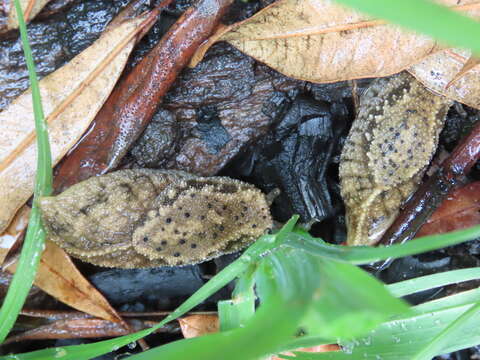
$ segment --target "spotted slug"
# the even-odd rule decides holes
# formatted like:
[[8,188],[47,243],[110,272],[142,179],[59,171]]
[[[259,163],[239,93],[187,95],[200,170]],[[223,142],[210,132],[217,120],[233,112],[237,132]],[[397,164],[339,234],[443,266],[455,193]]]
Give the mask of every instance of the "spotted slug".
[[249,184],[225,177],[198,177],[181,171],[138,169],[134,170],[123,170],[92,178],[72,186],[58,196],[40,198],[40,207],[48,238],[56,243],[73,256],[99,266],[123,268],[133,268],[184,265],[202,262],[220,255],[237,251],[247,246],[273,225],[266,198],[262,192]]
[[392,77],[375,80],[361,97],[358,115],[355,119],[342,151],[339,169],[341,192],[346,208],[347,230],[347,244],[352,245],[371,245],[378,241],[394,220],[403,204],[417,188],[437,147],[439,134],[443,127],[451,101],[428,90],[410,74],[404,72]]

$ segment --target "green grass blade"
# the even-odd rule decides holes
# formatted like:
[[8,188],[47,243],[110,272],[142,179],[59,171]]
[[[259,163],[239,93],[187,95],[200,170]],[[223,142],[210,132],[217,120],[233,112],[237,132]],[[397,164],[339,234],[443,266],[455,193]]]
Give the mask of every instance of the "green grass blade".
[[38,197],[51,194],[52,188],[52,173],[51,156],[47,128],[44,117],[34,63],[28,40],[27,32],[22,10],[19,0],[14,0],[15,7],[18,17],[19,27],[31,85],[37,142],[37,170],[34,193],[34,199],[27,232],[15,274],[0,310],[0,343],[4,341],[15,321],[25,301],[26,297],[35,277],[36,270],[44,247],[45,233],[42,227],[40,213],[37,204]]
[[[284,357],[289,359],[302,360],[344,360],[361,359],[374,360],[378,359],[387,360],[412,360],[415,355],[425,347],[460,316],[473,306],[469,305],[440,310],[430,313],[416,315],[405,319],[388,321],[372,331],[367,335],[350,341],[342,340],[341,343],[345,352],[334,352],[317,354],[297,352],[297,357]],[[449,343],[436,351],[437,355],[459,350],[480,343],[480,334],[478,330],[478,317],[476,323],[468,322],[463,330],[462,336],[450,337]],[[421,360],[432,359],[428,357]]]
[[[282,242],[293,228],[298,219],[298,216],[294,216],[287,222],[279,232],[273,235],[264,235],[248,248],[240,258],[228,266],[210,280],[189,298],[172,313],[157,325],[151,328],[136,333],[86,345],[77,345],[64,347],[56,349],[48,349],[35,351],[28,353],[14,355],[16,360],[44,360],[51,359],[59,352],[61,352],[63,360],[79,360],[88,359],[105,354],[142,338],[150,334],[167,323],[181,316],[187,312],[234,279],[247,270],[251,264],[260,259],[265,252],[277,246],[277,242]],[[0,357],[0,360],[12,359],[10,357]]]
[[463,336],[468,327],[472,328],[472,324],[478,325],[480,318],[480,303],[477,303],[460,316],[441,332],[421,350],[411,359],[414,360],[419,360],[430,359],[444,351],[442,350],[450,345],[451,339]]
[[[182,340],[159,347],[131,357],[128,359],[137,360],[149,360],[158,359],[181,360],[187,359],[206,360],[219,359],[240,360],[257,359],[274,351],[284,343],[291,339],[296,331],[303,316],[309,308],[314,298],[318,278],[316,272],[307,270],[317,266],[308,260],[306,264],[299,261],[300,251],[288,249],[289,255],[282,250],[274,252],[263,258],[256,273],[256,278],[262,303],[255,315],[242,327],[233,330],[186,340]],[[244,287],[251,288],[247,280]]]
[[239,327],[243,327],[250,318],[254,316],[255,312],[254,276],[256,268],[256,264],[252,264],[246,272],[238,280],[231,300],[226,300],[218,302],[218,314],[220,325],[220,331],[225,331],[232,330]]
[[432,37],[441,41],[446,44],[470,49],[479,56],[480,53],[480,24],[474,20],[451,10],[445,7],[426,0],[406,0],[396,1],[374,0],[336,0],[337,2],[351,7],[379,18],[385,19],[391,22]]
[[360,268],[351,264],[313,256],[305,252],[304,256],[314,257],[318,263],[317,273],[320,285],[318,291],[319,295],[312,308],[302,325],[309,335],[332,339],[341,338],[351,338],[362,335],[380,324],[395,315],[407,316],[410,308],[401,300],[392,296],[381,282]]
[[386,247],[352,246],[345,246],[329,244],[320,239],[313,238],[307,233],[301,230],[297,230],[289,235],[285,245],[305,250],[317,255],[335,260],[348,262],[359,265],[366,264],[391,258],[394,259],[430,251],[457,244],[480,237],[480,225],[471,228],[444,234],[427,236],[410,241],[404,244],[398,244]]
[[305,302],[285,302],[280,297],[272,299],[266,306],[261,306],[250,322],[243,328],[190,339],[173,342],[127,358],[133,360],[154,360],[158,359],[179,360],[191,359],[200,360],[248,360],[259,359],[263,355],[274,350],[292,336],[296,329],[297,324],[304,312]]
[[444,309],[463,306],[470,306],[476,303],[480,298],[480,288],[477,288],[465,291],[455,294],[428,301],[412,307],[412,310],[416,313],[427,313]]
[[387,286],[388,290],[395,296],[400,297],[412,294],[418,292],[438,287],[456,283],[479,279],[480,277],[480,267],[470,268],[454,270],[420,277],[407,280],[388,285]]

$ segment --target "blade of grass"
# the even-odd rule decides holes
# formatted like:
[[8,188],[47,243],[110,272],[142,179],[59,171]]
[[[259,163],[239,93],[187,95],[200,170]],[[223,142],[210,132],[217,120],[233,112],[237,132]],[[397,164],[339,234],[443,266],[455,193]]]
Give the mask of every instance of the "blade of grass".
[[44,247],[45,234],[41,221],[40,212],[37,206],[38,197],[49,195],[52,190],[52,172],[51,157],[47,126],[44,120],[44,116],[34,62],[29,44],[25,22],[19,0],[14,0],[15,8],[18,16],[19,28],[31,85],[37,142],[37,170],[34,193],[34,199],[27,232],[16,271],[0,311],[0,344],[4,341],[15,321],[23,305],[34,280],[40,257]]
[[254,280],[254,276],[256,269],[256,264],[252,264],[242,276],[238,280],[232,295],[232,299],[220,301],[218,303],[218,315],[220,323],[220,331],[228,331],[239,327],[243,327],[248,320],[255,314],[255,303]]
[[390,258],[394,259],[438,249],[449,246],[458,244],[462,242],[480,237],[480,226],[475,226],[471,228],[444,234],[426,236],[421,238],[410,241],[404,244],[399,244],[383,247],[355,246],[356,247],[327,244],[323,240],[311,237],[308,233],[300,229],[296,229],[294,233],[289,234],[287,240],[284,245],[304,250],[320,256],[359,265],[371,263]]
[[463,336],[467,328],[472,328],[472,324],[477,324],[480,320],[480,303],[477,303],[466,311],[441,332],[435,337],[411,359],[414,360],[420,360],[429,359],[443,352],[443,349],[450,347],[450,340],[453,338],[457,338]]
[[439,5],[427,0],[409,0],[395,1],[373,0],[335,0],[338,2],[361,11],[433,37],[447,44],[471,49],[475,54],[480,55],[480,40],[478,36],[480,33],[480,24],[474,20],[451,10],[444,6]]
[[[147,336],[167,323],[181,316],[203,301],[211,295],[234,279],[246,270],[253,262],[257,261],[268,251],[272,249],[285,240],[287,235],[293,228],[298,220],[299,216],[293,216],[283,227],[278,233],[271,235],[264,235],[248,248],[240,258],[229,265],[211,279],[203,286],[183,303],[173,312],[154,327],[135,333],[115,338],[86,345],[76,345],[59,348],[40,350],[22,354],[15,355],[14,360],[48,360],[58,357],[59,352],[63,360],[79,360],[88,359],[105,354]],[[9,360],[13,358],[7,356],[5,357],[0,357],[0,360]]]
[[480,278],[480,267],[470,268],[455,270],[424,276],[403,281],[388,285],[387,288],[394,296],[400,297],[425,290],[447,285],[454,283],[463,282]]

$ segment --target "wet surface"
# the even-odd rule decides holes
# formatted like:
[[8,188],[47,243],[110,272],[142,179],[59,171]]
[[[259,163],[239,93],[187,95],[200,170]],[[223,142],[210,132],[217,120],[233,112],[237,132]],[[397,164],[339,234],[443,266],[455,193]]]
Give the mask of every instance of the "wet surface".
[[203,175],[213,175],[225,166],[240,150],[252,145],[267,132],[274,119],[272,112],[277,105],[279,93],[286,96],[304,84],[299,81],[289,79],[257,63],[226,44],[217,44],[209,51],[206,57],[196,68],[184,70],[165,98],[161,108],[170,110],[180,127],[180,138],[176,145],[178,152],[169,158],[157,159],[138,157],[138,154],[133,154],[135,163],[161,163],[168,168],[179,169]]
[[[68,8],[66,12],[60,12],[42,20],[31,22],[28,30],[30,42],[38,76],[43,78],[79,53],[97,39],[107,24],[127,1],[99,0],[93,1],[77,2]],[[0,110],[4,109],[14,98],[27,89],[29,85],[27,69],[23,57],[23,53],[20,40],[17,32],[13,32],[0,39]]]
[[[300,214],[304,222],[315,220],[311,233],[332,242],[341,243],[345,240],[345,223],[343,205],[339,197],[338,176],[339,153],[355,113],[351,84],[347,82],[324,85],[311,84],[287,78],[244,55],[226,44],[216,44],[207,54],[204,60],[194,69],[184,70],[164,100],[153,120],[124,161],[124,166],[181,169],[204,175],[223,174],[246,180],[268,192],[276,187],[282,191],[271,207],[276,220],[285,221],[294,213]],[[198,266],[175,268],[111,270],[87,266],[90,279],[118,309],[132,311],[171,310],[203,284],[207,279],[234,259],[232,254]],[[107,23],[127,1],[77,1],[60,12],[31,24],[29,32],[39,75],[44,76],[74,56],[97,38]],[[438,272],[480,265],[480,241],[473,241],[427,254],[398,260],[377,276],[388,283]],[[0,41],[0,110],[28,86],[19,40],[10,34]],[[458,140],[478,117],[478,112],[464,108],[464,112],[451,110],[440,141],[442,149],[451,150]],[[175,2],[133,53],[129,68],[154,45],[169,26],[190,4],[190,0]],[[420,293],[406,299],[413,304],[465,290],[479,285],[471,282]],[[227,18],[229,23],[249,16],[266,2],[236,2]],[[480,354],[478,347],[437,358],[447,360],[464,360]],[[202,309],[213,310],[218,299],[228,297],[228,289],[202,305]],[[473,179],[480,179],[480,165],[470,174]],[[37,343],[29,347],[22,344],[22,350],[46,347]],[[358,81],[359,93],[369,80]],[[67,345],[61,342],[48,342],[48,345]],[[100,357],[105,360],[115,355]],[[164,337],[158,343],[168,340]]]

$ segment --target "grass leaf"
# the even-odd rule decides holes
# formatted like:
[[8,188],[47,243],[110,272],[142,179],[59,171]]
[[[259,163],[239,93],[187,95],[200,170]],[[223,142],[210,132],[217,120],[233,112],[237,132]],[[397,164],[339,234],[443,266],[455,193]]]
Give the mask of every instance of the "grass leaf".
[[19,0],[14,0],[15,7],[18,17],[20,33],[31,84],[37,142],[37,169],[32,210],[30,216],[29,224],[16,271],[0,311],[0,343],[3,342],[14,324],[32,285],[44,245],[45,234],[41,221],[40,212],[37,206],[37,199],[42,196],[49,195],[52,191],[52,171],[50,147],[47,128],[44,117],[34,62],[29,44],[25,22]]
[[462,242],[480,237],[480,225],[471,228],[443,234],[431,235],[416,239],[403,244],[392,245],[387,247],[383,246],[378,247],[362,246],[345,246],[329,244],[320,239],[314,238],[304,231],[298,229],[293,233],[289,234],[285,246],[290,246],[304,250],[323,257],[329,258],[333,260],[349,262],[356,265],[366,264],[388,259],[394,259],[438,249],[449,246],[458,244]]

